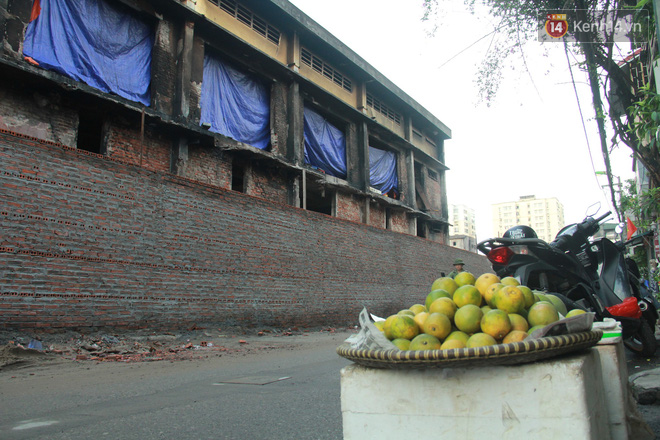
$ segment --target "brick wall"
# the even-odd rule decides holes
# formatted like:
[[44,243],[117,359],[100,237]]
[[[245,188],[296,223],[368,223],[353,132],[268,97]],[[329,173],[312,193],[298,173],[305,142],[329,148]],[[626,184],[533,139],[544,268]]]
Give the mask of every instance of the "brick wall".
[[337,191],[336,204],[336,216],[340,218],[350,220],[356,222],[361,222],[363,218],[363,205],[365,202],[363,197],[352,194],[345,194]]
[[421,300],[440,270],[445,270],[458,255],[472,268],[488,268],[482,257],[425,240],[323,215],[185,179],[168,173],[145,170],[123,161],[0,131],[0,328],[56,327],[153,327],[170,328],[192,325],[293,325],[306,326],[355,324],[359,310],[366,305],[373,313],[384,315]]
[[385,207],[379,204],[375,203],[370,203],[369,216],[369,224],[376,227],[385,228],[386,226],[386,211]]

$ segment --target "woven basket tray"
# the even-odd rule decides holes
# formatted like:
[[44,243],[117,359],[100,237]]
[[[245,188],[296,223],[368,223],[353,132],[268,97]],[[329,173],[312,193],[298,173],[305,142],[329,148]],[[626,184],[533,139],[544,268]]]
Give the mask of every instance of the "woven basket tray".
[[408,369],[447,368],[470,366],[516,365],[554,357],[563,354],[573,352],[596,345],[601,338],[602,331],[596,330],[557,336],[552,336],[518,342],[473,348],[464,348],[440,350],[416,351],[404,351],[396,349],[380,350],[352,348],[350,344],[344,343],[337,348],[337,354],[358,364],[371,367],[386,369]]

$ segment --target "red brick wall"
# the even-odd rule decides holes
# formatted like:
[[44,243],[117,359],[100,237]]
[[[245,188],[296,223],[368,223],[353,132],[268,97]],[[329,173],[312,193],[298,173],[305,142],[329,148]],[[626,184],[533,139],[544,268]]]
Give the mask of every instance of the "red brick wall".
[[144,139],[139,127],[132,126],[123,126],[114,122],[110,127],[108,135],[107,146],[107,153],[110,157],[136,165],[140,165],[144,168],[153,171],[169,172],[170,168],[170,160],[172,144],[172,139],[145,127]]
[[16,90],[10,87],[0,87],[0,129],[6,130],[27,135],[73,147],[75,147],[79,119],[77,111],[68,108],[60,103],[61,97],[57,92],[51,92],[47,95],[36,92],[32,94],[27,93],[23,90]]
[[227,189],[231,189],[231,159],[219,149],[205,147],[198,144],[188,146],[188,160],[181,165],[180,175],[203,183]]
[[185,179],[168,173],[144,170],[127,162],[0,132],[0,328],[65,327],[151,327],[172,328],[192,325],[307,326],[355,324],[359,310],[365,305],[375,314],[384,315],[422,300],[433,280],[459,255],[472,269],[488,267],[482,257],[425,240],[323,215]]
[[287,196],[288,192],[285,177],[278,169],[263,162],[253,162],[249,168],[248,186],[246,192],[251,195],[275,202],[285,204],[287,203]]
[[363,209],[362,204],[365,203],[364,198],[350,194],[344,194],[338,191],[336,199],[337,206],[336,209],[336,217],[356,222],[363,222]]
[[386,211],[384,206],[374,203],[370,203],[369,220],[369,224],[373,226],[382,228],[386,228]]
[[413,219],[409,219],[405,212],[397,210],[392,210],[391,215],[391,230],[397,232],[407,234],[410,230],[409,223]]

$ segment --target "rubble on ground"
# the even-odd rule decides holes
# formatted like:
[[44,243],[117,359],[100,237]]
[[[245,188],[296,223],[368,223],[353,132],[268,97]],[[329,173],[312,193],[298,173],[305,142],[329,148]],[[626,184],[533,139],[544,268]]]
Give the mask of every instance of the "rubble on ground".
[[89,332],[66,330],[56,332],[0,330],[0,369],[10,365],[55,359],[83,362],[129,362],[177,361],[198,359],[229,354],[236,354],[280,348],[286,344],[285,336],[304,335],[314,332],[335,332],[335,328],[327,328],[302,331],[298,328],[276,329],[256,329],[246,330],[238,328],[222,329],[212,329],[195,327],[177,332],[141,330],[134,331],[98,330]]

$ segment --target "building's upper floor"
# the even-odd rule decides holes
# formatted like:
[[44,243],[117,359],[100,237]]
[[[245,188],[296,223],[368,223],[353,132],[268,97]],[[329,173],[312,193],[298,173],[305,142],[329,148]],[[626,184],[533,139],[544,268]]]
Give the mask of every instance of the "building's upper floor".
[[[283,172],[281,183],[281,202],[340,216],[343,206],[359,204],[362,220],[368,222],[371,208],[405,215],[408,231],[426,237],[447,232],[444,143],[451,135],[450,130],[428,111],[314,21],[286,0],[99,0],[53,0],[47,1],[18,0],[0,5],[1,67],[4,75],[41,90],[53,82],[68,99],[77,99],[76,131],[66,136],[45,129],[43,136],[49,140],[110,155],[107,143],[109,120],[122,111],[140,115],[142,136],[154,126],[172,135],[173,144],[169,169],[185,175],[188,150],[196,145],[219,149],[237,159],[227,166],[228,180],[240,188],[250,170],[236,165],[255,158]],[[4,125],[14,130],[34,134],[34,127],[12,122]],[[381,174],[373,160],[386,156],[389,169]],[[325,200],[331,191],[333,200]]]

